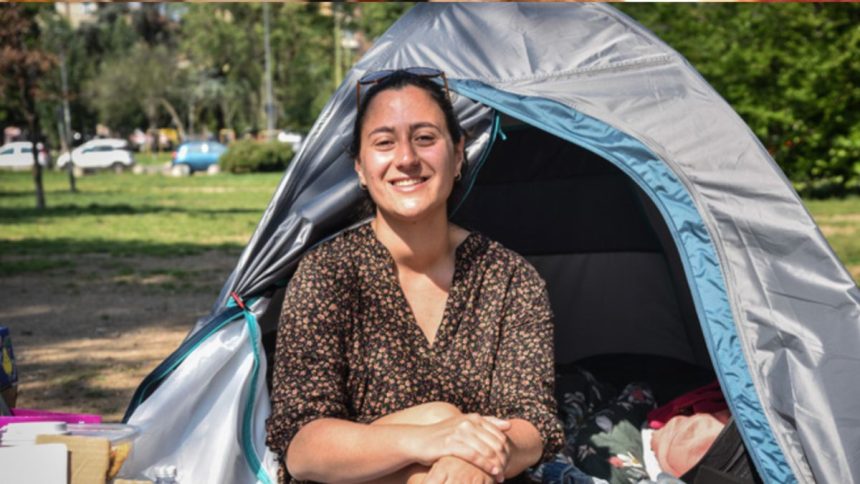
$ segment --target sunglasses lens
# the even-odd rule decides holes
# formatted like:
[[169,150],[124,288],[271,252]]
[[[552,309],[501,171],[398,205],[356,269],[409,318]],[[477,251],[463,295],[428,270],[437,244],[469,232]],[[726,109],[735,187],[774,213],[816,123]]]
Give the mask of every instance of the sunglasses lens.
[[394,70],[382,70],[368,73],[359,80],[359,84],[368,84],[378,82],[383,79],[389,76],[395,72]]
[[437,69],[426,67],[412,67],[405,69],[405,73],[406,72],[413,75],[424,77],[434,77],[442,75],[442,71]]
[[404,72],[417,77],[427,78],[442,77],[444,82],[446,92],[450,100],[450,93],[448,89],[447,79],[445,79],[444,72],[438,69],[426,67],[409,67],[409,68],[394,70],[388,69],[366,73],[363,77],[359,79],[356,85],[356,101],[359,105],[361,101],[361,86],[378,83],[383,81],[390,76],[398,72]]

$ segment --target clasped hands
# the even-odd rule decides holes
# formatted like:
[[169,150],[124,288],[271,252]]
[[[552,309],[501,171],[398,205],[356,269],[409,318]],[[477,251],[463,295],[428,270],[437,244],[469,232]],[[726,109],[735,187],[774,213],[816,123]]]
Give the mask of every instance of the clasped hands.
[[423,483],[428,484],[439,484],[448,482],[465,483],[484,483],[503,482],[505,470],[509,461],[511,451],[508,437],[503,433],[512,427],[509,421],[490,416],[484,416],[472,413],[455,416],[429,426],[419,450],[420,463],[431,467]]

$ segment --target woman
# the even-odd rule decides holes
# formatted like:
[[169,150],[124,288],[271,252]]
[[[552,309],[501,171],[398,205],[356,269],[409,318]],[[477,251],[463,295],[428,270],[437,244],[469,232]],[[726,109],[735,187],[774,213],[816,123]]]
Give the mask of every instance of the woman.
[[360,104],[355,124],[352,151],[359,181],[376,207],[373,220],[318,247],[305,256],[290,284],[283,306],[274,369],[273,411],[269,424],[268,446],[283,457],[290,475],[295,479],[328,482],[498,482],[516,475],[561,447],[562,436],[553,398],[552,318],[542,280],[524,259],[494,242],[450,223],[447,216],[447,200],[464,166],[464,139],[446,91],[436,82],[434,70],[418,69],[374,75],[358,85],[372,84]]

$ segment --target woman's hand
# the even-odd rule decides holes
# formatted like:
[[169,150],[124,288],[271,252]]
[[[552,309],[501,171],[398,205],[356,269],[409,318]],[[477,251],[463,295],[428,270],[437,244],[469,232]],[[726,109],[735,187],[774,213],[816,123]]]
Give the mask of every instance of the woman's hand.
[[430,469],[422,484],[449,484],[453,483],[460,484],[494,484],[494,478],[473,464],[457,457],[447,456],[438,460]]
[[453,417],[426,427],[419,451],[420,463],[431,466],[447,456],[456,457],[470,464],[501,482],[510,457],[510,445],[504,431],[511,429],[510,422],[498,418],[473,414],[466,414]]

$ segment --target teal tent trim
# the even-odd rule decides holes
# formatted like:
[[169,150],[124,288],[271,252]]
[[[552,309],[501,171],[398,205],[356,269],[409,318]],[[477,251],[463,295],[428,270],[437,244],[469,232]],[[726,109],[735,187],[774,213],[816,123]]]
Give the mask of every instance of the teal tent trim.
[[272,484],[272,481],[263,467],[255,449],[252,432],[254,407],[255,402],[254,396],[259,376],[260,362],[260,349],[257,343],[260,338],[258,322],[254,313],[247,308],[259,299],[254,298],[245,303],[236,293],[232,293],[233,299],[229,300],[227,307],[237,307],[241,308],[246,324],[252,349],[253,360],[252,373],[243,411],[242,430],[241,434],[243,451],[246,462],[254,473],[258,482],[265,484]]
[[679,251],[698,316],[713,364],[733,415],[749,452],[765,481],[782,484],[797,482],[773,434],[756,391],[740,343],[717,253],[704,222],[687,190],[675,174],[656,154],[635,138],[601,121],[585,115],[570,107],[551,100],[508,93],[476,81],[450,79],[449,86],[458,93],[591,151],[609,161],[626,173],[652,200],[660,211]]

